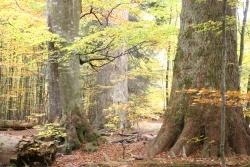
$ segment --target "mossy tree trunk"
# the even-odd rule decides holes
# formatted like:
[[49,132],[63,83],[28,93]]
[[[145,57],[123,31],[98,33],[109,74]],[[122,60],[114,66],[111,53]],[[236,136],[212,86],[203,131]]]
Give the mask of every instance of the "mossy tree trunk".
[[[59,79],[60,101],[62,109],[62,122],[66,128],[68,139],[69,148],[76,148],[80,146],[80,143],[84,141],[90,137],[93,133],[85,116],[81,110],[81,97],[80,76],[79,57],[73,54],[58,51],[59,63]],[[65,46],[66,46],[73,42],[78,35],[80,18],[81,8],[81,0],[48,0],[48,23],[50,26],[52,32],[57,34],[66,40]]]
[[[200,148],[206,156],[219,156],[220,136],[220,105],[208,103],[204,104],[199,103],[194,104],[192,95],[183,90],[194,89],[198,90],[204,88],[213,91],[219,91],[221,84],[222,63],[223,59],[222,53],[223,47],[221,25],[223,17],[223,2],[215,0],[198,1],[194,0],[182,0],[181,24],[178,44],[173,73],[173,83],[169,105],[169,109],[166,113],[165,119],[157,137],[149,145],[147,151],[150,158],[163,151],[169,151],[173,154],[178,155],[184,151],[188,155]],[[243,116],[241,108],[236,106],[227,106],[226,111],[226,136],[225,151],[227,156],[232,153],[241,154],[250,154],[250,137],[249,129]],[[227,27],[227,51],[228,59],[226,67],[226,87],[228,91],[239,91],[239,73],[237,57],[237,43],[236,20],[231,19]],[[235,19],[236,9],[228,3],[227,15]],[[203,31],[195,31],[202,25],[208,25],[208,28]],[[195,138],[200,138],[202,141],[192,142]],[[211,23],[215,23],[212,28]]]

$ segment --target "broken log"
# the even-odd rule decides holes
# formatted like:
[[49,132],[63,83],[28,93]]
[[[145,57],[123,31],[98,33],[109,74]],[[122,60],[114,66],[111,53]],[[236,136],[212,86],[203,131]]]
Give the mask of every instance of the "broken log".
[[34,166],[48,166],[54,161],[57,150],[57,147],[55,141],[42,141],[41,139],[32,137],[25,137],[18,143],[17,148],[17,156],[15,159],[11,159],[11,163],[13,163],[17,166],[27,166],[25,165]]
[[34,135],[18,135],[0,134],[0,166],[6,166],[12,164],[18,167],[29,166],[40,167],[49,166],[54,160],[59,147],[64,144],[64,137],[63,139],[64,132],[61,127],[56,126],[49,124],[51,125],[44,125],[43,128],[40,128],[40,131]]
[[56,145],[55,141],[43,141],[33,136],[28,136],[24,137],[20,136],[4,135],[0,135],[0,166],[14,164],[18,167],[27,166],[27,165],[32,166],[47,166],[52,163],[55,157],[57,148]]
[[3,130],[13,129],[14,130],[21,130],[30,129],[34,127],[34,123],[21,121],[13,120],[0,120],[0,129]]

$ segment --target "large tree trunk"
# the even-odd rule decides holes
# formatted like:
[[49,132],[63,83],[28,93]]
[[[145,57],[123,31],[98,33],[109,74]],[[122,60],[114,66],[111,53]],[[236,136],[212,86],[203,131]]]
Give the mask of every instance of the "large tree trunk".
[[[114,115],[118,115],[119,119],[119,128],[129,127],[129,124],[127,118],[128,112],[127,114],[128,92],[128,81],[127,77],[128,73],[128,55],[124,55],[119,57],[113,62],[109,64],[104,66],[97,74],[96,79],[96,84],[98,88],[96,95],[95,94],[92,100],[93,102],[89,112],[90,119],[93,125],[97,128],[103,128],[106,121],[106,116],[110,114]],[[125,9],[124,11],[114,10],[114,15],[121,20],[128,21],[128,13]],[[115,57],[125,51],[125,47],[121,45],[121,49],[114,50],[111,56]],[[107,26],[115,26],[119,24],[116,19],[112,20],[112,18]]]
[[[184,90],[194,89],[199,90],[203,88],[213,91],[219,92],[220,88],[222,67],[221,66],[223,59],[222,52],[223,48],[221,28],[216,26],[211,29],[206,29],[203,31],[196,31],[197,25],[206,24],[211,20],[220,24],[223,18],[223,1],[210,0],[199,2],[192,0],[182,0],[181,26],[178,45],[174,68],[173,81],[170,100],[169,109],[166,113],[165,119],[157,138],[150,143],[148,149],[148,156],[152,157],[161,152],[167,149],[172,154],[179,155],[184,149],[187,155],[198,149],[202,149],[204,154],[208,156],[219,156],[219,151],[220,133],[219,129],[220,125],[220,104],[204,103],[200,103],[194,104],[193,95]],[[250,149],[249,145],[250,141],[249,130],[244,119],[241,108],[236,106],[227,106],[226,117],[226,143],[225,147],[226,155],[233,153],[242,154],[250,154]],[[228,59],[226,71],[226,84],[227,90],[234,91],[239,91],[239,73],[237,57],[237,42],[236,21],[231,21],[227,28],[227,48]],[[229,5],[227,15],[235,18],[236,9]],[[202,140],[198,142],[194,142],[196,137]],[[209,23],[208,27],[212,27]]]
[[129,126],[129,123],[127,119],[128,113],[127,114],[128,96],[128,77],[127,79],[128,71],[128,57],[125,55],[116,60],[116,63],[114,67],[114,72],[112,78],[112,82],[116,83],[113,89],[113,103],[115,106],[115,113],[118,114],[119,118],[119,128],[125,128]]
[[[59,77],[58,62],[58,58],[52,55],[51,54],[49,58],[48,71],[48,85],[49,103],[48,122],[53,123],[57,118],[61,118],[62,112],[60,101],[59,81]],[[49,50],[54,51],[54,43],[50,42],[49,45]]]
[[[92,134],[91,129],[89,125],[87,120],[81,111],[81,97],[80,76],[79,57],[71,53],[67,54],[64,52],[60,52],[60,58],[62,58],[59,62],[59,76],[60,96],[60,100],[62,107],[63,116],[62,121],[66,128],[67,135],[68,139],[69,148],[75,148],[80,146],[80,142],[82,142],[88,138],[85,138]],[[81,7],[81,0],[48,0],[48,22],[51,27],[51,31],[59,35],[67,41],[66,45],[72,43],[78,35]]]
[[106,123],[106,118],[107,114],[106,110],[112,105],[112,91],[113,85],[112,85],[110,76],[113,71],[113,65],[111,64],[107,64],[109,65],[106,65],[101,69],[97,72],[96,77],[96,83],[97,89],[93,95],[92,93],[91,103],[89,111],[89,117],[91,122],[94,127],[98,129],[100,128],[104,128],[104,124]]
[[[92,100],[93,100],[92,105],[89,112],[90,119],[93,125],[97,128],[103,128],[106,121],[106,116],[111,114],[112,115],[119,115],[119,127],[122,128],[128,126],[127,115],[127,111],[126,106],[128,102],[128,85],[127,81],[128,65],[128,58],[125,54],[124,56],[118,58],[113,62],[109,64],[104,66],[97,74],[96,79],[97,91]],[[115,54],[120,54],[122,51],[118,52]]]

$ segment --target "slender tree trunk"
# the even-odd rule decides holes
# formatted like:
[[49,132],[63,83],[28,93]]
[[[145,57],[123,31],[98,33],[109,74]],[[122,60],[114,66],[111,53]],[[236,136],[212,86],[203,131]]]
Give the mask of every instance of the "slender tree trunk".
[[227,5],[227,0],[223,0],[223,13],[222,34],[223,41],[222,55],[223,59],[222,64],[221,85],[221,97],[222,101],[221,108],[221,117],[220,136],[220,154],[222,167],[225,167],[225,145],[226,127],[226,87],[226,75],[227,57],[227,39],[226,35],[227,35],[226,29],[227,21],[226,23]]
[[245,34],[247,19],[249,4],[249,0],[246,0],[245,6],[243,14],[243,19],[240,35],[240,49],[239,62],[239,66],[241,67],[243,62],[244,50]]
[[[249,95],[250,93],[250,73],[248,76],[247,92]],[[250,118],[248,114],[246,118],[246,120],[249,127],[250,122]],[[248,102],[247,105],[247,110],[250,111],[250,102]]]
[[[88,139],[92,134],[92,132],[86,118],[81,111],[81,97],[80,76],[79,57],[71,53],[66,53],[60,52],[58,56],[61,57],[65,56],[63,60],[59,61],[59,75],[60,99],[63,115],[62,122],[66,128],[67,136],[67,140],[70,149],[79,147],[81,142]],[[72,43],[78,35],[81,7],[81,0],[48,0],[48,22],[50,26],[52,32],[59,35],[67,41],[66,45]]]
[[[210,92],[219,92],[221,85],[222,64],[223,60],[222,54],[223,46],[223,36],[221,32],[216,29],[210,29],[202,31],[196,31],[200,26],[209,21],[222,22],[223,16],[223,2],[212,0],[198,2],[194,0],[182,0],[181,25],[178,44],[173,73],[173,81],[168,112],[166,112],[164,122],[155,140],[150,143],[147,150],[150,158],[167,149],[171,154],[179,155],[183,150],[188,155],[200,148],[205,156],[219,156],[220,144],[220,130],[218,130],[220,126],[220,104],[208,102],[201,100],[209,96],[203,96],[200,101],[196,102],[193,100],[199,95],[188,92],[191,90],[202,90],[204,88]],[[227,129],[225,135],[225,154],[230,155],[231,153],[242,154],[250,154],[250,141],[249,130],[244,118],[241,107],[228,105],[227,107],[225,128]],[[239,91],[239,73],[237,55],[237,42],[236,21],[228,25],[227,30],[227,52],[228,58],[226,66],[226,85],[227,91]],[[228,4],[227,15],[235,18],[236,9]],[[193,141],[194,138],[199,138],[200,142]]]

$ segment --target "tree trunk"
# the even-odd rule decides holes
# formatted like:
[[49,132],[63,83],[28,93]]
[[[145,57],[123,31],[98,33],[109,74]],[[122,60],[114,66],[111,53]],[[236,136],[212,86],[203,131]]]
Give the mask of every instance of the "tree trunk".
[[[62,112],[60,101],[59,81],[59,77],[58,62],[58,58],[52,55],[51,54],[49,58],[48,69],[48,86],[49,104],[48,121],[49,123],[53,123],[57,118],[61,118]],[[54,45],[51,41],[49,44],[49,50],[53,51],[54,49],[53,45]]]
[[115,85],[113,89],[113,103],[116,107],[115,108],[115,113],[118,114],[119,118],[119,128],[121,128],[121,129],[129,127],[129,123],[127,119],[128,113],[127,114],[128,96],[128,77],[127,79],[128,71],[128,57],[125,55],[117,59],[114,68],[114,72],[112,76],[112,83],[113,81]]
[[[92,98],[93,103],[90,109],[89,114],[90,119],[93,125],[97,128],[103,128],[106,121],[106,116],[110,114],[114,115],[118,115],[119,119],[119,128],[129,127],[129,124],[127,118],[128,113],[126,108],[128,101],[128,81],[127,77],[128,73],[128,55],[123,55],[115,60],[115,61],[109,64],[104,66],[97,74],[96,79],[96,84],[98,88],[96,95]],[[122,11],[114,10],[114,14],[121,20],[128,21],[128,13],[126,10]],[[121,49],[114,50],[111,56],[116,56],[123,52],[124,52],[125,47],[121,45]],[[107,26],[114,26],[118,25],[117,20],[112,20],[112,18]],[[109,110],[112,108],[112,111]]]
[[107,64],[109,65],[106,65],[101,69],[97,72],[96,77],[96,83],[97,89],[94,94],[95,95],[92,94],[93,97],[91,99],[91,106],[89,110],[89,117],[92,124],[95,128],[104,128],[104,124],[106,123],[106,116],[108,115],[106,110],[112,105],[112,90],[113,86],[111,82],[111,78],[110,77],[113,71],[113,65],[111,64]]
[[[216,23],[221,23],[223,18],[223,1],[210,0],[199,2],[195,2],[195,0],[182,0],[181,25],[178,44],[173,73],[173,81],[169,105],[169,109],[166,113],[164,122],[158,135],[149,145],[147,151],[150,158],[167,149],[173,155],[178,155],[184,150],[188,156],[194,151],[201,148],[204,155],[209,156],[219,156],[220,136],[220,105],[213,103],[194,102],[194,95],[186,90],[200,90],[204,88],[210,91],[219,92],[221,84],[222,63],[223,59],[222,53],[223,47],[221,27],[197,31],[201,26],[210,23],[207,21],[213,21]],[[250,149],[249,145],[250,141],[249,130],[244,119],[242,111],[240,107],[227,105],[226,120],[225,154],[230,155],[231,153],[242,154],[250,154]],[[228,59],[226,69],[226,85],[227,91],[239,91],[239,73],[237,57],[237,42],[236,21],[231,21],[227,28],[227,51]],[[227,15],[235,18],[236,9],[228,4]],[[201,139],[196,142],[195,139]]]
[[[92,136],[92,132],[87,120],[81,111],[81,97],[80,76],[79,57],[71,53],[59,52],[59,58],[64,57],[63,60],[59,60],[59,77],[60,95],[60,99],[62,110],[63,115],[62,122],[66,128],[68,146],[70,149],[79,147],[81,142],[82,142]],[[55,33],[59,35],[67,41],[66,45],[72,43],[78,35],[81,7],[81,0],[68,0],[64,1],[60,0],[48,0],[48,23],[53,33]]]
[[96,79],[97,91],[92,100],[92,104],[89,112],[89,116],[92,123],[96,128],[103,128],[106,121],[106,116],[111,115],[119,115],[119,127],[122,128],[124,124],[125,128],[128,124],[127,117],[127,113],[126,106],[128,102],[128,85],[127,80],[128,64],[128,58],[125,54],[124,56],[117,58],[114,62],[104,66],[97,74]]
[[[49,101],[49,105],[48,122],[52,123],[55,122],[56,119],[61,118],[62,114],[62,110],[60,100],[59,81],[58,56],[53,53],[49,56],[48,69],[48,87]],[[49,42],[48,47],[50,52],[55,52],[54,44],[53,42]],[[50,31],[52,31],[53,33],[51,25],[49,25],[50,27]],[[50,19],[49,17],[48,21]]]
[[[250,94],[250,75],[249,73],[248,78],[247,89],[247,93]],[[249,114],[245,117],[247,118],[246,119],[248,125],[248,127],[250,123],[250,119]],[[249,113],[250,109],[250,102],[247,103],[247,108],[248,112]]]
[[[243,59],[244,53],[245,35],[247,20],[248,11],[249,5],[249,0],[246,0],[245,6],[243,14],[243,19],[241,28],[240,37],[240,49],[239,60],[239,64],[240,68],[242,68]],[[239,69],[241,70],[243,69]]]

